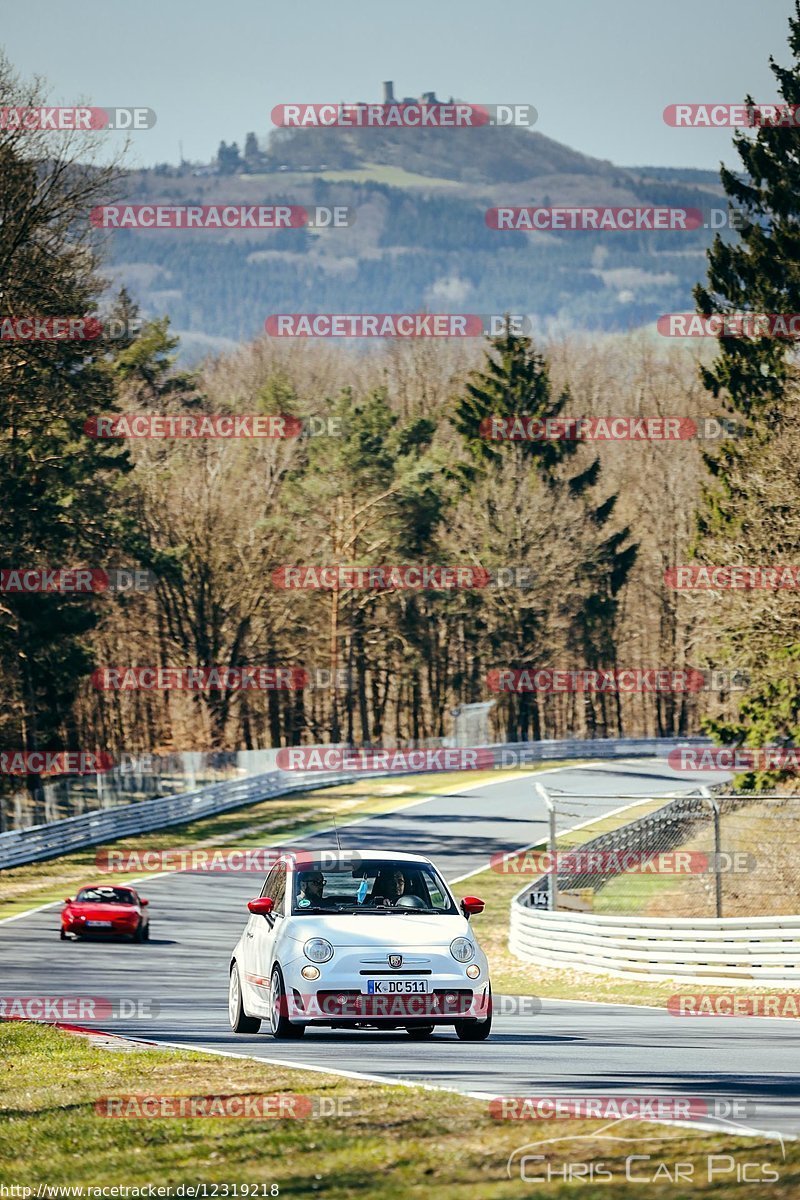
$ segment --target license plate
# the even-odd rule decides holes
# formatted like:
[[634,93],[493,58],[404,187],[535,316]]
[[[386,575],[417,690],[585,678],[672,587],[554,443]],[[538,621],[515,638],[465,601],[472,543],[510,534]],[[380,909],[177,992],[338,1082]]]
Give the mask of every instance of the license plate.
[[400,995],[429,993],[429,981],[425,978],[417,979],[408,977],[401,979],[370,979],[366,981],[366,994],[375,995]]
[[112,923],[111,921],[101,920],[87,920],[86,925],[92,927],[111,927]]

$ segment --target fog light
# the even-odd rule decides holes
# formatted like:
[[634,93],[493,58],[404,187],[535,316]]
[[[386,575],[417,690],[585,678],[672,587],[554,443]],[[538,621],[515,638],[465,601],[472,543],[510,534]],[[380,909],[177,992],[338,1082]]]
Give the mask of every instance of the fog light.
[[466,974],[469,978],[473,979],[477,979],[480,974],[480,967],[476,964],[472,964],[466,968]]
[[310,981],[317,980],[320,976],[320,972],[318,968],[313,966],[304,966],[301,971],[301,974],[303,978]]
[[447,993],[445,997],[445,1002],[449,1005],[453,1005],[457,1003],[458,999],[457,994],[451,993]]

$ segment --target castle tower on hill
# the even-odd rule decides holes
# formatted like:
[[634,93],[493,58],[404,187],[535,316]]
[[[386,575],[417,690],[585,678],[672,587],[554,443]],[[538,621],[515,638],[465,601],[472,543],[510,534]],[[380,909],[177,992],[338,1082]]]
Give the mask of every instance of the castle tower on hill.
[[398,101],[394,94],[394,90],[393,81],[385,81],[382,83],[383,97],[383,103],[388,105],[396,103],[432,105],[442,103],[437,98],[435,92],[425,92],[419,97],[404,97],[402,101]]

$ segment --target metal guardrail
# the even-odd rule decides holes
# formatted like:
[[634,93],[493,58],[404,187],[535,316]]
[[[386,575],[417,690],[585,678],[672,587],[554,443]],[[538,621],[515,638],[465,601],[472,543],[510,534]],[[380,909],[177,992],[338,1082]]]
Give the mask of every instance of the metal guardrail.
[[800,985],[800,916],[727,918],[635,918],[531,909],[519,902],[519,896],[512,901],[509,946],[514,955],[539,965],[646,980],[662,979],[719,984],[748,981],[764,986],[776,984]]
[[288,780],[283,772],[276,771],[242,780],[221,783],[190,793],[154,798],[129,805],[89,813],[47,824],[0,834],[0,870],[27,863],[49,859],[71,851],[130,836],[182,824],[268,799],[317,787],[331,786],[352,781],[353,776],[330,776],[311,782],[306,775],[296,781]]
[[[303,772],[296,775],[277,770],[248,778],[215,784],[193,792],[149,799],[110,809],[92,812],[46,824],[0,834],[0,869],[48,859],[71,851],[133,835],[181,824],[274,797],[325,786],[347,783],[366,776],[379,777],[383,772]],[[493,750],[494,766],[498,769],[557,759],[613,759],[625,757],[652,757],[682,746],[707,746],[712,743],[707,738],[665,739],[581,739],[504,744],[481,748]]]

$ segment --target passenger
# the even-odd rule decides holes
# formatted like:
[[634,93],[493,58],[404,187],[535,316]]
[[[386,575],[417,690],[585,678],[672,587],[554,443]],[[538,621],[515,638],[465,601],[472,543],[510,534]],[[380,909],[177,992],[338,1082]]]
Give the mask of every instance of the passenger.
[[323,892],[326,881],[323,873],[319,870],[305,872],[300,875],[300,887],[298,893],[298,906],[304,908],[309,906],[320,907],[332,907],[332,903],[324,897]]
[[381,870],[376,877],[371,898],[373,903],[382,903],[394,906],[399,898],[404,895],[407,889],[407,882],[402,871],[398,869],[392,870]]

